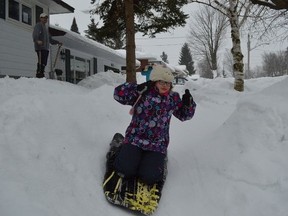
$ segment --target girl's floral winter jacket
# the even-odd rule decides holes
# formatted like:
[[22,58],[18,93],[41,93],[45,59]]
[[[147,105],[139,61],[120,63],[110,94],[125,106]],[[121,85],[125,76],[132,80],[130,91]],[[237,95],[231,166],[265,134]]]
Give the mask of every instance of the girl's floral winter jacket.
[[[165,154],[167,153],[167,149],[169,142],[169,127],[172,114],[177,118],[183,121],[191,119],[194,114],[196,106],[195,101],[189,107],[183,105],[179,95],[177,92],[170,91],[167,95],[160,95],[157,88],[153,87],[141,97],[135,107],[131,122],[126,131],[124,142],[124,144],[129,144],[135,145],[145,150],[156,151]],[[125,83],[115,88],[114,95],[114,99],[120,103],[126,105],[134,105],[134,104],[139,96],[136,83]]]

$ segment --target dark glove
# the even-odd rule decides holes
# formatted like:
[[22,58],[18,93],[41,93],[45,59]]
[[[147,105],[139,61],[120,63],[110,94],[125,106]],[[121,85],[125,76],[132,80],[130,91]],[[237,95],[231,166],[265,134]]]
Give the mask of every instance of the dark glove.
[[193,103],[193,99],[192,95],[191,95],[189,90],[187,89],[186,88],[185,93],[182,97],[182,103],[187,106],[189,106]]
[[141,84],[137,85],[137,89],[138,93],[143,95],[143,94],[147,92],[151,89],[153,82],[149,80],[150,81],[145,82]]

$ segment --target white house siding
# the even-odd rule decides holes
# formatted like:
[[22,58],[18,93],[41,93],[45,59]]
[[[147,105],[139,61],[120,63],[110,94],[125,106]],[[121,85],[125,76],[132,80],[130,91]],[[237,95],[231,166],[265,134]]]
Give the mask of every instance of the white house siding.
[[97,59],[98,64],[97,64],[98,66],[97,71],[100,72],[106,71],[105,68],[105,66],[117,69],[118,69],[120,73],[121,70],[121,68],[123,65],[124,67],[126,63],[124,62],[121,63],[123,64],[118,64],[114,61],[112,62],[111,60],[102,58],[100,56],[96,57]]
[[0,19],[0,45],[1,49],[0,56],[0,75],[19,76],[25,76],[30,77],[35,75],[36,66],[36,62],[37,58],[34,49],[34,45],[32,39],[31,27],[26,28],[18,25],[12,22],[6,20]]
[[[90,75],[92,75],[95,73],[93,70],[93,59],[96,58],[97,60],[97,70],[96,72],[103,72],[105,68],[105,66],[112,67],[121,71],[121,67],[126,64],[126,62],[125,58],[123,58],[117,59],[118,56],[113,56],[112,52],[109,57],[110,58],[103,58],[100,52],[100,56],[97,52],[98,51],[96,47],[94,49],[95,51],[91,53],[90,50],[85,50],[85,47],[83,48],[79,46],[79,50],[73,49],[70,48],[68,43],[63,47],[67,47],[71,52],[71,56],[74,56],[90,60],[90,66],[91,70],[90,71]],[[76,40],[74,43],[75,44],[76,43],[77,44]]]
[[[71,76],[71,80],[67,80],[73,83],[78,83],[80,80],[85,78],[93,73],[92,70],[93,65],[92,64],[93,56],[90,55],[79,51],[67,48],[67,46],[62,46],[61,49],[64,55],[65,49],[69,49],[70,51],[70,64]],[[61,51],[59,54],[57,60],[56,58],[57,54],[58,46],[53,46],[51,49],[51,60],[52,58],[51,64],[51,68],[53,69],[58,69],[62,70],[63,74],[61,78],[62,80],[66,80],[66,72],[65,61],[67,61],[63,58],[66,56],[61,56]],[[56,68],[53,68],[54,64]],[[56,61],[56,65],[55,63],[55,59]],[[77,60],[80,59],[82,60]]]
[[[23,76],[30,77],[34,77],[36,73],[37,55],[34,50],[34,46],[32,38],[32,34],[35,23],[36,25],[36,20],[42,12],[49,14],[69,13],[74,11],[74,8],[60,0],[16,0],[12,1],[8,0],[1,0],[0,7],[0,77],[7,75],[18,77]],[[12,7],[12,12],[9,17],[9,11]],[[50,67],[47,67],[46,71],[50,71]],[[18,10],[19,14],[13,12]],[[16,14],[20,16],[12,17]]]
[[[37,56],[34,47],[32,36],[33,29],[36,22],[36,17],[39,17],[38,13],[40,13],[39,8],[43,10],[49,14],[49,12],[54,13],[72,12],[74,9],[63,4],[63,1],[49,0],[43,0],[39,1],[35,0],[23,0],[18,2],[22,5],[27,5],[31,8],[30,12],[31,23],[27,24],[20,18],[13,19],[9,17],[7,12],[10,1],[4,0],[7,6],[0,4],[1,8],[0,29],[0,45],[1,49],[0,54],[0,77],[6,75],[18,77],[22,76],[31,77],[35,77],[36,72]],[[60,28],[60,30],[64,35],[53,38],[63,43],[63,48],[66,53],[65,56],[68,60],[68,61],[61,60],[61,55],[58,56],[57,63],[53,69],[58,46],[51,46],[50,54],[48,59],[45,76],[48,78],[52,78],[54,69],[61,69],[63,72],[61,79],[66,80],[70,82],[77,83],[79,79],[84,78],[97,72],[105,71],[109,69],[116,70],[120,72],[122,67],[126,65],[125,57],[117,53],[112,49],[73,32]],[[6,15],[2,13],[5,7]],[[69,60],[70,60],[70,68],[64,68],[69,66]],[[70,59],[69,54],[74,57]],[[19,1],[11,1],[15,2]]]
[[[121,71],[121,67],[125,64],[125,58],[121,58],[117,60],[117,56],[113,56],[109,58],[104,58],[100,56],[95,55],[97,52],[97,48],[95,48],[95,53],[91,53],[86,50],[78,44],[79,48],[78,49],[74,49],[69,46],[71,44],[66,40],[61,39],[61,37],[56,37],[54,38],[60,41],[65,41],[65,42],[61,49],[63,53],[61,57],[61,51],[56,61],[58,46],[51,46],[50,55],[52,61],[47,65],[51,70],[58,69],[62,70],[63,74],[61,77],[61,80],[66,80],[66,71],[64,55],[63,55],[66,49],[70,49],[70,62],[71,78],[69,77],[67,81],[74,83],[78,83],[82,79],[94,74],[94,73],[106,71],[105,70],[106,67],[110,67]],[[94,58],[97,62],[97,66],[96,71],[94,71]],[[73,41],[73,44],[77,46],[78,41]],[[46,77],[50,77],[48,73],[46,73]],[[56,60],[55,68],[53,68],[55,61]],[[46,71],[48,72],[48,68]]]
[[[95,41],[89,39],[83,36],[57,26],[49,27],[66,33],[62,36],[58,36],[52,37],[55,39],[63,43],[63,49],[67,49],[70,51],[70,55],[74,57],[70,59],[71,61],[71,72],[72,80],[70,80],[70,77],[65,77],[67,68],[65,68],[65,61],[58,59],[56,67],[61,69],[64,68],[63,72],[65,75],[61,78],[70,82],[76,83],[80,80],[76,80],[72,77],[77,77],[75,74],[75,70],[81,71],[85,71],[86,76],[93,75],[94,73],[106,71],[110,69],[116,70],[120,72],[122,67],[126,65],[126,57],[118,53],[114,50],[99,43]],[[53,48],[51,52],[52,52],[52,63],[54,62],[56,53],[57,53],[56,48]],[[80,61],[75,60],[76,56],[78,58],[85,59],[85,65]],[[94,61],[97,61],[97,68],[94,68]],[[77,64],[76,67],[73,63],[74,60]],[[89,63],[89,66],[86,64]]]

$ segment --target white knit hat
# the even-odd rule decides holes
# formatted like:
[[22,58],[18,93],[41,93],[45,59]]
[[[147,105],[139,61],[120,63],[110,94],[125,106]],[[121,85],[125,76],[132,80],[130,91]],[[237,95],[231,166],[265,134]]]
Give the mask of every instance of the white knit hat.
[[174,79],[174,77],[171,70],[168,68],[161,65],[155,65],[154,67],[153,65],[153,69],[150,76],[150,80],[153,81],[159,81],[159,80],[167,82],[172,82]]

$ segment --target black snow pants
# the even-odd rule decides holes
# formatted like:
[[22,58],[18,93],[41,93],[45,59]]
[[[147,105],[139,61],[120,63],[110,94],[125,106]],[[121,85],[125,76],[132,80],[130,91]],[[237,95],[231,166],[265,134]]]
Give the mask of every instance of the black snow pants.
[[146,151],[136,146],[129,144],[123,144],[118,154],[115,159],[114,164],[115,171],[122,175],[126,178],[137,177],[145,183],[151,185],[160,181],[163,179],[164,171],[164,164],[166,155],[159,152],[150,151]]

